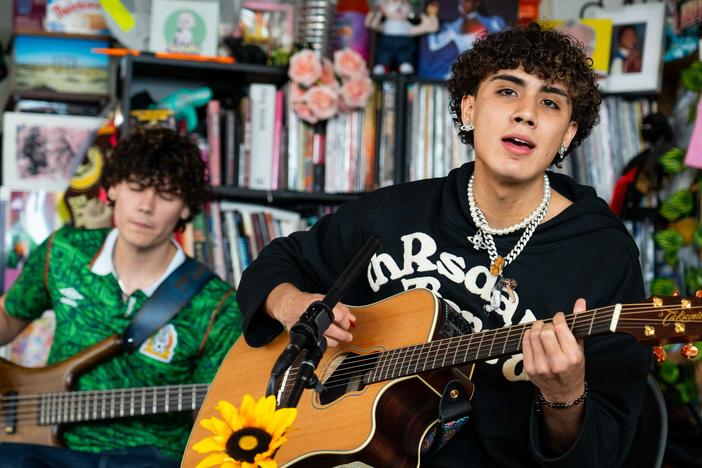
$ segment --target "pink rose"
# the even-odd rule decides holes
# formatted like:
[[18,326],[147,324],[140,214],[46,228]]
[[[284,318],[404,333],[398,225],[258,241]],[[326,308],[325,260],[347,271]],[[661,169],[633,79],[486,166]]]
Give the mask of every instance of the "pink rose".
[[368,70],[365,62],[361,55],[349,48],[345,48],[334,52],[334,67],[339,75],[344,78],[351,78],[364,76],[368,76]]
[[318,122],[317,118],[312,112],[308,106],[303,102],[293,103],[293,109],[297,116],[303,120],[309,123],[313,124]]
[[335,74],[333,63],[327,58],[322,58],[322,69],[321,76],[320,80],[322,84],[329,86],[335,89],[339,89],[339,84]]
[[335,90],[328,86],[322,85],[310,87],[305,96],[307,104],[314,115],[320,120],[325,120],[335,115],[338,109],[338,96]]
[[322,71],[322,65],[317,55],[309,49],[305,49],[294,54],[291,58],[289,64],[288,75],[291,80],[303,86],[307,87],[311,86],[320,78]]
[[341,94],[345,103],[351,108],[361,108],[365,107],[372,92],[372,81],[367,77],[361,77],[359,78],[354,78],[349,80],[344,83],[341,90]]
[[290,82],[290,86],[291,98],[293,103],[304,102],[306,90],[294,82]]

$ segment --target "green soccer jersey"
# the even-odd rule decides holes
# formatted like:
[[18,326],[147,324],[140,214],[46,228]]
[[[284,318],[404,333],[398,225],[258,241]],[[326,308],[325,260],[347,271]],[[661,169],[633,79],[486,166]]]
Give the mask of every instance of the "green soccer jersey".
[[[112,335],[121,334],[148,297],[144,291],[138,290],[125,299],[114,274],[96,274],[92,266],[106,243],[110,230],[87,230],[67,227],[61,229],[32,252],[18,279],[5,295],[5,307],[8,314],[26,320],[32,320],[40,316],[44,310],[53,309],[56,317],[56,331],[48,362],[59,362]],[[211,382],[221,362],[241,332],[241,317],[232,287],[218,277],[209,281],[177,315],[151,337],[136,351],[119,355],[99,365],[79,378],[76,386],[78,390],[97,390]],[[95,452],[124,447],[146,445],[156,446],[169,456],[180,460],[193,422],[192,412],[185,412],[67,425],[63,433],[66,445],[72,449]]]

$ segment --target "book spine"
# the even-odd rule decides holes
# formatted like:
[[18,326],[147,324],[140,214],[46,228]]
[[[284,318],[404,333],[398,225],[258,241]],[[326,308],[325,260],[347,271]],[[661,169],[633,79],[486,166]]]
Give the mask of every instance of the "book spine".
[[280,189],[281,160],[283,156],[282,146],[283,134],[283,119],[285,96],[284,91],[278,90],[275,95],[274,135],[272,153],[272,160],[271,189],[276,190]]
[[210,242],[212,253],[212,264],[214,272],[223,279],[226,279],[226,269],[224,261],[223,238],[220,207],[218,202],[212,202],[210,205],[209,215],[211,228],[211,233]]
[[252,254],[250,237],[249,233],[247,233],[242,212],[236,210],[232,213],[234,214],[234,219],[237,230],[237,236],[238,244],[237,244],[242,271],[252,262]]
[[220,119],[221,109],[219,100],[212,100],[207,103],[207,138],[209,149],[209,175],[211,185],[216,186],[221,185],[221,148]]
[[223,212],[224,225],[228,242],[229,254],[231,266],[232,277],[231,281],[235,288],[237,287],[241,278],[242,268],[242,261],[240,241],[239,231],[234,212],[229,210]]
[[207,244],[207,223],[205,219],[205,214],[201,212],[194,216],[192,221],[193,233],[193,248],[194,258],[204,264],[210,266],[209,255],[209,250]]
[[262,230],[262,221],[261,223],[262,214],[258,212],[250,213],[252,228],[256,242],[255,256],[257,256],[266,244],[264,237],[264,234]]
[[249,96],[244,96],[240,102],[242,121],[242,131],[243,137],[241,141],[240,149],[239,153],[240,157],[238,169],[239,169],[239,186],[249,188],[250,184],[249,171],[251,156],[252,123],[251,120],[251,102]]
[[250,87],[251,109],[251,137],[250,188],[265,190],[272,188],[272,165],[275,118],[275,102],[276,88],[274,84],[252,83]]
[[236,112],[232,109],[226,109],[224,113],[224,172],[223,181],[225,185],[237,185],[236,173],[237,161],[236,162],[237,149],[236,126]]

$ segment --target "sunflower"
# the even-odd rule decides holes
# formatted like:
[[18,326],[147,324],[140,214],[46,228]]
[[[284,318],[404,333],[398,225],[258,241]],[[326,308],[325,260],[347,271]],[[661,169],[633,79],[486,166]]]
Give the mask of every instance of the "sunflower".
[[271,458],[276,451],[287,439],[284,434],[296,417],[298,411],[294,408],[285,408],[277,410],[275,396],[261,397],[256,403],[251,395],[246,394],[239,409],[225,400],[218,401],[216,409],[222,414],[224,421],[214,417],[202,420],[200,424],[214,434],[193,445],[193,449],[199,453],[208,454],[195,468],[208,468],[218,466],[225,468],[277,468],[277,463]]

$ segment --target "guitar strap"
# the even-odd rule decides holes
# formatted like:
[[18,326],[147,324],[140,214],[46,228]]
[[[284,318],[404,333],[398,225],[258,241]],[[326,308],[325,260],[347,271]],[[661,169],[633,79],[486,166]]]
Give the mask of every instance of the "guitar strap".
[[[422,454],[431,454],[436,452],[445,445],[469,421],[471,410],[470,396],[459,379],[455,379],[448,382],[443,391],[438,410],[439,422],[436,428],[430,431],[422,442]],[[442,312],[444,318],[443,322],[442,337],[450,337],[470,334],[472,330],[469,324],[450,306],[444,305]]]
[[163,281],[140,309],[123,334],[122,339],[122,345],[128,351],[134,351],[157,330],[164,325],[184,306],[191,300],[194,295],[215,275],[208,268],[191,258],[187,259]]

